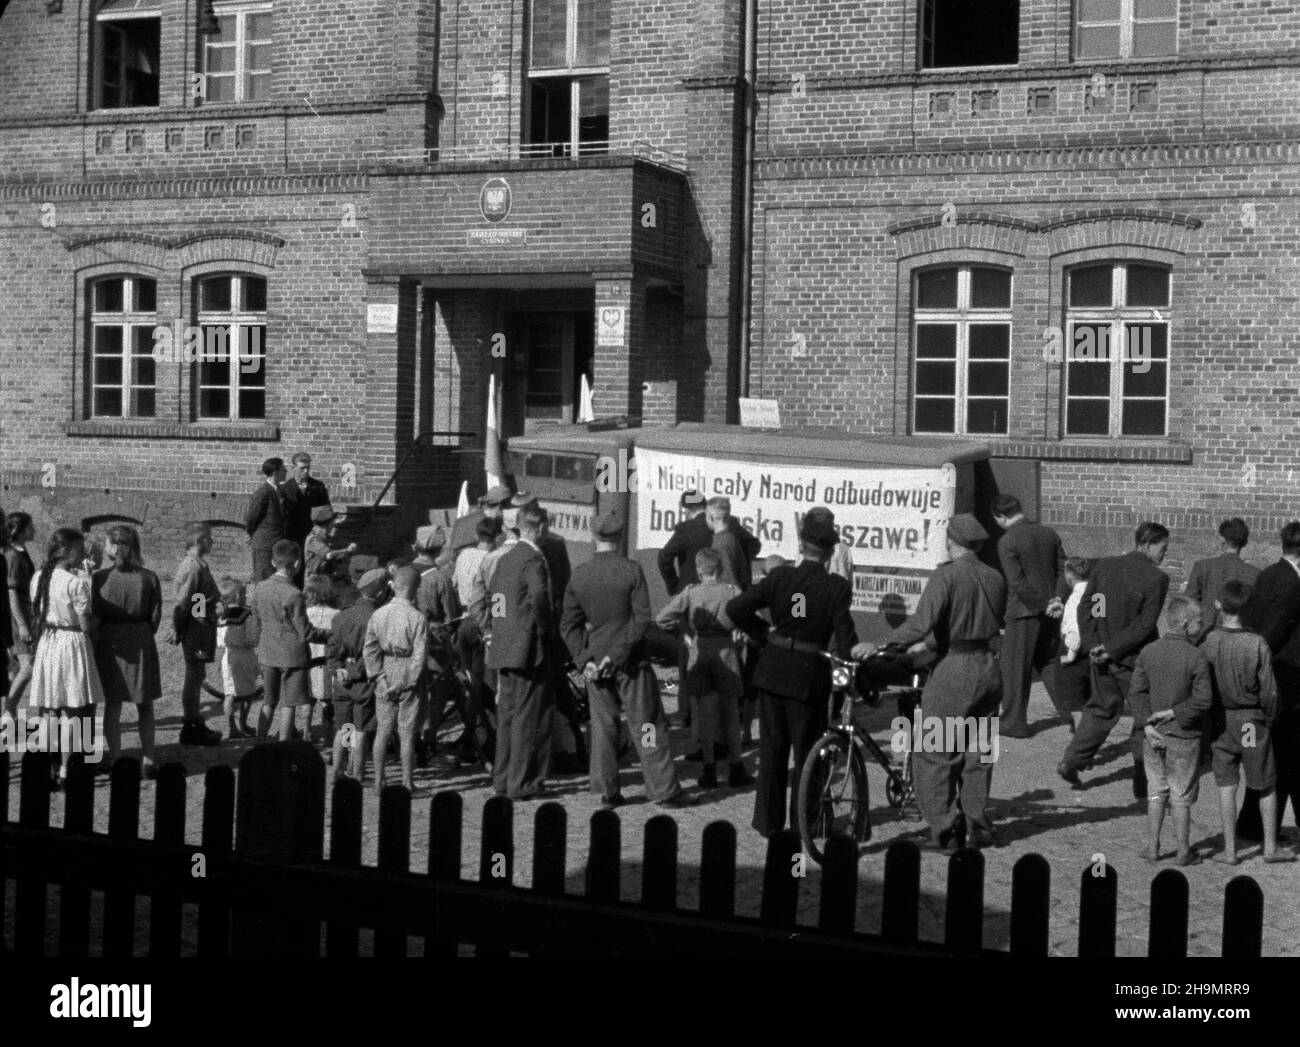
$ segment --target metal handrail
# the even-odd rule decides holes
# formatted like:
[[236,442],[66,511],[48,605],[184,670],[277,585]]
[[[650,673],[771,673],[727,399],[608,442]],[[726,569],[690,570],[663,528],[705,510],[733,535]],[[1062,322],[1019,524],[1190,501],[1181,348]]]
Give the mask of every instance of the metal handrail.
[[425,437],[452,437],[462,439],[476,439],[479,434],[472,432],[436,430],[427,430],[417,434],[406,453],[398,463],[371,507],[372,512],[380,506],[384,497],[393,484],[400,470],[406,463]]

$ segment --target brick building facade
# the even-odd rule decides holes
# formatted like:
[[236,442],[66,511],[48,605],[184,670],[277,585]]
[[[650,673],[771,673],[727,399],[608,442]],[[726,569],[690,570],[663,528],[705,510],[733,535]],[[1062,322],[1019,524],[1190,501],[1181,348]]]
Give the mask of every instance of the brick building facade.
[[[778,3],[760,15],[751,395],[779,397],[784,420],[878,432],[963,432],[986,439],[1074,550],[1093,555],[1125,549],[1137,519],[1160,519],[1175,532],[1167,567],[1176,575],[1214,546],[1219,520],[1240,513],[1253,527],[1252,560],[1276,558],[1276,528],[1300,512],[1293,438],[1300,381],[1293,334],[1300,319],[1300,199],[1300,5],[1193,0],[1029,0],[1019,3],[910,0],[879,5]],[[1088,338],[1103,328],[1137,340],[1133,373],[1116,351],[1108,361],[1087,358]]]
[[[1271,556],[1269,532],[1296,513],[1289,453],[1300,282],[1293,249],[1300,229],[1300,6],[1197,0],[898,0],[877,4],[661,0],[335,0],[331,2],[160,0],[10,0],[0,19],[0,505],[32,510],[42,527],[114,515],[145,521],[156,557],[171,557],[182,518],[237,522],[263,457],[310,449],[337,502],[368,508],[422,431],[474,433],[424,440],[399,472],[376,516],[391,537],[480,477],[488,375],[499,378],[506,435],[573,415],[582,374],[591,377],[597,411],[659,422],[733,419],[738,394],[779,399],[784,421],[876,432],[947,432],[989,439],[1013,483],[1085,553],[1120,549],[1137,517],[1161,518],[1175,530],[1172,570],[1205,550],[1222,515],[1242,513],[1257,531],[1256,558]],[[148,364],[158,325],[230,334],[232,353],[197,364],[180,351]],[[1079,353],[1107,339],[1139,354],[1135,363]],[[238,566],[245,557],[231,525],[217,551]],[[752,146],[747,150],[746,98],[754,100]]]
[[[671,1],[650,6],[580,0],[339,0],[335,2],[140,0],[58,4],[18,0],[0,6],[0,382],[1,505],[33,510],[40,528],[115,515],[143,521],[169,557],[185,517],[223,521],[217,555],[242,563],[237,524],[263,458],[308,449],[336,501],[367,510],[421,432],[467,433],[423,440],[398,474],[370,531],[380,555],[432,505],[453,504],[462,477],[480,491],[488,375],[500,380],[503,435],[574,415],[583,374],[592,380],[596,410],[662,422],[722,417],[735,395],[737,330],[729,255],[738,236],[740,9],[735,3]],[[151,361],[158,326],[174,327],[178,352]],[[194,326],[199,360],[178,350]]]

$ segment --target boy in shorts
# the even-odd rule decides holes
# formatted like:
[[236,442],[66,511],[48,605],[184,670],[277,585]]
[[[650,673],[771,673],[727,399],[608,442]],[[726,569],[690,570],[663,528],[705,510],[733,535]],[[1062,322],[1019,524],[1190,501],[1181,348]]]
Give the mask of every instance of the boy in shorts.
[[1294,862],[1295,854],[1277,849],[1276,784],[1277,775],[1270,729],[1277,715],[1278,695],[1268,644],[1261,636],[1242,627],[1240,616],[1252,593],[1252,587],[1240,579],[1225,580],[1214,603],[1220,617],[1219,624],[1206,637],[1202,648],[1210,664],[1216,705],[1223,725],[1212,743],[1212,768],[1219,795],[1225,849],[1215,860],[1234,867],[1239,861],[1236,846],[1236,797],[1241,765],[1245,767],[1246,787],[1259,791],[1264,835],[1263,858],[1268,863]]
[[278,707],[284,708],[279,729],[279,740],[288,741],[292,736],[297,708],[311,703],[309,683],[310,643],[327,643],[330,632],[313,627],[308,620],[304,595],[294,582],[301,558],[301,550],[296,542],[281,538],[272,548],[273,575],[255,586],[251,603],[251,634],[256,646],[264,689],[257,730],[259,742],[267,737]]
[[1190,811],[1197,798],[1201,736],[1213,699],[1208,661],[1195,642],[1201,631],[1200,607],[1184,596],[1171,599],[1165,613],[1166,633],[1139,652],[1128,695],[1135,723],[1143,727],[1145,767],[1148,788],[1149,848],[1142,856],[1151,862],[1159,861],[1159,841],[1167,802],[1172,809],[1179,867],[1194,865],[1200,860],[1190,849]]
[[382,793],[387,746],[395,729],[398,735],[403,783],[409,792],[414,792],[415,732],[420,722],[428,653],[428,619],[414,604],[420,581],[419,570],[408,565],[398,568],[392,579],[393,599],[374,613],[367,625],[363,652],[367,676],[375,684],[376,733],[374,744],[376,795]]

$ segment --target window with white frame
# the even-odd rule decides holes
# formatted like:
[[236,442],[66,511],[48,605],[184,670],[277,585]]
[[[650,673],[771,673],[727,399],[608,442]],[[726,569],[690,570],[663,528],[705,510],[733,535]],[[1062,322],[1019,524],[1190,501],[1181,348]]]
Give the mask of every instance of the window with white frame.
[[150,278],[131,276],[114,276],[96,280],[90,286],[90,416],[96,418],[153,418],[156,410],[156,366],[153,331],[157,323],[157,282]]
[[958,266],[919,270],[914,277],[913,314],[914,361],[912,426],[915,433],[1000,435],[1008,432],[1012,275],[1008,270],[983,266]]
[[103,0],[96,11],[92,28],[92,107],[98,109],[158,107],[160,95],[161,6],[156,0]]
[[241,103],[267,100],[271,94],[272,62],[272,5],[268,3],[250,4],[215,4],[218,32],[203,36],[205,81],[203,100],[212,103]]
[[1075,0],[1075,59],[1088,59],[1144,57],[1176,54],[1178,0]]
[[199,278],[196,283],[197,321],[202,333],[202,342],[195,367],[195,417],[199,420],[264,419],[266,402],[266,323],[267,283],[263,277],[243,274],[223,274]]
[[573,156],[608,150],[609,110],[610,0],[532,0],[523,153],[529,156]]
[[1171,297],[1171,273],[1167,267],[1135,262],[1111,262],[1072,267],[1067,273],[1067,314],[1065,384],[1065,434],[1069,436],[1161,436],[1166,434],[1168,406],[1169,328]]

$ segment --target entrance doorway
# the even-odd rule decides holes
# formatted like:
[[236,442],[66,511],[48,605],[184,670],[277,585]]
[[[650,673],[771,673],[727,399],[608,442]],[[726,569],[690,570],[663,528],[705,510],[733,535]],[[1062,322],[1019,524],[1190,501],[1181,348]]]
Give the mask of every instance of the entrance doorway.
[[583,374],[590,382],[594,344],[594,310],[536,311],[508,314],[509,364],[503,390],[503,436],[519,435],[545,426],[571,423],[576,420],[580,404],[580,391]]

